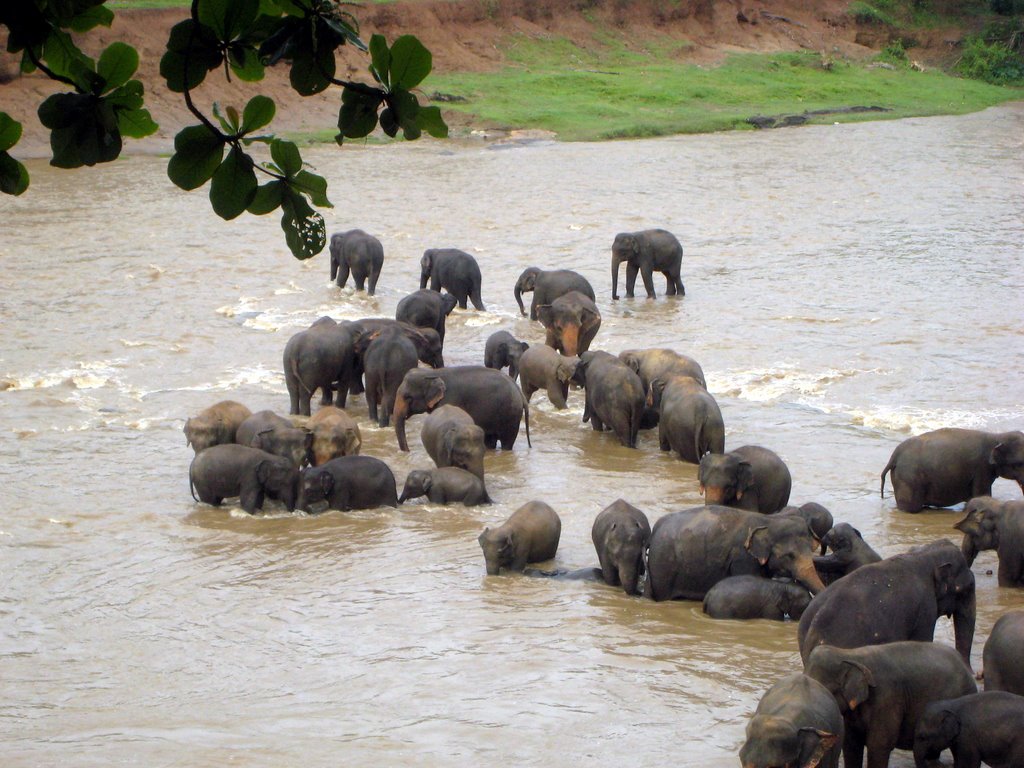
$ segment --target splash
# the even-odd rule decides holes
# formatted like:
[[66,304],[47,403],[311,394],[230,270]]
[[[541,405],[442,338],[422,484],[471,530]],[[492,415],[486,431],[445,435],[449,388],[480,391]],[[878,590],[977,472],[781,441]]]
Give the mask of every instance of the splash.
[[837,369],[831,368],[819,371],[805,371],[792,364],[784,364],[775,368],[747,371],[728,371],[707,376],[709,391],[722,396],[733,397],[756,402],[771,402],[794,397],[820,397],[832,384],[861,375],[885,373],[877,369]]
[[863,409],[852,408],[847,411],[853,424],[880,431],[892,431],[914,435],[942,428],[986,429],[995,423],[1004,423],[1022,419],[1024,415],[1022,411],[995,410],[969,411],[953,409],[930,409],[907,407],[888,407],[883,406]]
[[16,374],[3,377],[0,381],[0,391],[18,391],[38,389],[46,389],[62,386],[80,390],[98,389],[109,386],[121,388],[123,383],[115,376],[115,367],[123,367],[125,360],[120,359],[107,361],[82,361],[75,364],[76,367],[51,371],[38,372],[21,375]]

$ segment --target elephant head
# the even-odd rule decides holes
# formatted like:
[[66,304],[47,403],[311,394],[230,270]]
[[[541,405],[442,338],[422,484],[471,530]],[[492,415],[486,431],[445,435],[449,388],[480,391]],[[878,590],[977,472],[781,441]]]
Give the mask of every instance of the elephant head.
[[408,475],[402,492],[399,499],[399,503],[404,503],[406,500],[423,496],[428,494],[433,484],[433,474],[428,470],[413,470]]
[[913,750],[916,766],[936,764],[942,751],[950,747],[961,732],[961,721],[959,715],[949,707],[949,703],[939,700],[928,705],[915,726]]
[[333,283],[336,279],[337,275],[341,263],[342,253],[345,237],[345,233],[337,233],[332,236],[329,244],[330,258],[330,270],[331,268],[330,278]]
[[445,431],[442,437],[442,458],[448,465],[464,469],[474,474],[482,480],[484,476],[484,430],[476,424],[462,424],[453,426]]
[[427,249],[424,253],[421,259],[421,281],[420,288],[421,290],[427,287],[427,283],[431,276],[433,265],[433,260],[435,252],[435,249]]
[[256,475],[260,485],[273,497],[283,502],[289,511],[295,511],[299,489],[299,470],[297,466],[292,464],[287,460],[279,457],[275,459],[267,458],[257,464],[256,469]]
[[594,302],[577,291],[571,291],[548,305],[537,306],[538,316],[542,324],[548,329],[547,343],[565,355],[571,357],[586,351],[589,346],[589,341],[600,327],[601,316]]
[[868,667],[852,658],[842,649],[827,645],[820,645],[811,652],[806,663],[804,673],[824,685],[834,697],[841,713],[845,716],[870,699],[872,690],[876,685],[872,672]]
[[1006,433],[1000,436],[1000,442],[992,448],[989,460],[994,467],[999,476],[1017,482],[1023,492],[1024,490],[1024,432],[1016,431]]
[[310,512],[313,506],[320,502],[324,502],[329,500],[334,488],[334,477],[329,471],[317,468],[306,468],[301,474],[299,482],[299,492],[300,508],[306,512]]
[[924,553],[923,564],[932,569],[931,575],[934,586],[938,615],[953,618],[955,647],[970,668],[970,656],[974,635],[976,619],[976,601],[975,578],[960,549],[948,540],[940,540],[911,551]]
[[510,565],[514,560],[514,535],[505,525],[497,529],[485,528],[478,538],[478,542],[482,548],[486,564],[487,575],[495,576],[499,574],[501,567]]
[[816,595],[825,588],[816,571],[813,558],[812,537],[806,524],[802,519],[790,517],[765,516],[765,524],[752,528],[749,532],[743,547],[773,576],[787,576],[795,580]]
[[743,768],[773,768],[777,766],[791,766],[795,768],[817,768],[823,758],[835,745],[839,735],[810,727],[799,727],[786,719],[770,715],[755,715],[748,724],[746,741],[739,754]]
[[444,367],[444,362],[440,337],[437,331],[431,328],[416,328],[408,325],[407,335],[416,347],[418,359],[433,368],[439,368]]
[[274,455],[285,457],[296,467],[302,467],[308,460],[313,444],[313,433],[305,429],[299,428],[276,427],[262,430],[252,438],[250,443],[251,447],[258,448]]
[[401,451],[409,452],[405,428],[406,419],[412,415],[431,411],[443,400],[446,390],[445,382],[437,375],[423,369],[413,369],[407,373],[397,391],[393,415],[397,439]]
[[617,290],[619,271],[622,261],[638,263],[641,252],[641,243],[634,233],[618,233],[613,241],[611,266],[612,272],[612,300],[618,299]]
[[753,470],[751,464],[737,456],[730,454],[712,454],[708,453],[701,458],[698,473],[700,491],[708,505],[730,505],[741,500],[743,496],[754,484]]
[[[637,522],[629,521],[627,522],[617,522],[612,525],[607,544],[609,560],[616,564],[619,582],[627,594],[639,595],[639,582],[646,572],[645,557],[650,535],[649,529],[645,531]],[[619,526],[623,526],[627,529],[615,532]]]
[[964,533],[961,550],[968,565],[972,565],[978,553],[985,550],[997,549],[999,545],[999,526],[1002,515],[1002,503],[988,495],[970,499],[964,507],[965,517],[952,526]]
[[799,584],[788,582],[779,582],[780,587],[776,597],[776,604],[779,610],[795,621],[799,619],[810,604],[811,596],[807,589]]
[[536,267],[528,267],[520,276],[517,281],[514,288],[514,295],[522,315],[525,316],[526,312],[524,304],[522,300],[522,293],[531,292],[535,290],[536,279],[541,270]]
[[454,309],[457,306],[458,300],[454,295],[446,291],[441,294],[441,309],[444,316],[447,317]]
[[778,514],[798,516],[805,520],[812,533],[821,543],[820,553],[823,557],[827,551],[827,545],[824,539],[834,526],[834,519],[830,511],[822,505],[814,502],[808,502],[799,507],[793,506],[788,506],[782,509]]

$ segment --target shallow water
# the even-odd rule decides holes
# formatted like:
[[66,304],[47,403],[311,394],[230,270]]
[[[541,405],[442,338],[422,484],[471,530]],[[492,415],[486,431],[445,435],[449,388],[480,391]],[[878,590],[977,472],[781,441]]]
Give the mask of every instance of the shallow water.
[[[222,398],[287,411],[280,356],[288,337],[325,313],[338,319],[391,314],[400,298],[418,287],[418,258],[426,247],[458,247],[475,254],[483,270],[486,313],[457,309],[448,321],[448,364],[481,363],[484,340],[497,329],[540,343],[543,329],[518,316],[511,287],[525,265],[574,268],[592,280],[604,320],[594,348],[673,347],[700,360],[725,417],[728,448],[758,442],[779,451],[794,473],[793,502],[821,501],[886,556],[952,533],[956,512],[900,513],[878,495],[878,474],[901,439],[943,425],[999,430],[1024,427],[1024,265],[1024,107],[1016,105],[967,116],[600,144],[422,142],[408,146],[309,150],[309,158],[332,184],[329,229],[365,228],[381,237],[387,258],[375,299],[329,284],[327,252],[304,264],[289,257],[274,217],[216,220],[203,193],[183,194],[167,181],[161,159],[137,157],[79,174],[32,166],[33,186],[24,199],[1,199],[4,345],[0,352],[0,479],[6,488],[0,525],[0,736],[6,765],[447,765],[580,763],[734,766],[747,718],[768,685],[799,666],[794,623],[712,622],[695,603],[655,604],[598,584],[486,576],[476,536],[532,497],[547,500],[564,520],[554,568],[596,565],[589,529],[598,510],[620,496],[656,517],[700,502],[695,468],[658,452],[656,432],[643,432],[636,451],[580,423],[582,393],[559,413],[537,392],[531,409],[533,445],[487,456],[488,488],[498,503],[487,508],[417,506],[307,517],[272,509],[263,517],[196,504],[189,495],[183,419]],[[616,232],[664,225],[683,241],[685,299],[644,299],[610,301],[609,247]],[[411,454],[399,454],[393,434],[369,423],[361,396],[349,405],[360,420],[366,454],[385,458],[398,477],[430,463],[417,437],[422,416],[409,421]],[[979,615],[973,663],[997,615],[1024,606],[1024,593],[996,587],[992,552],[977,561]],[[998,480],[995,496],[1018,498],[1016,486]],[[940,619],[936,639],[952,643],[951,624]],[[905,752],[892,765],[913,765]]]

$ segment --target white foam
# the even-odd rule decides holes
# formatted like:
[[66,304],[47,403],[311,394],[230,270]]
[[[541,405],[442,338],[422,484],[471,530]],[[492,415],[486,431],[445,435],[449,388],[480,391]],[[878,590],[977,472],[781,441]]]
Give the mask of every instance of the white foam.
[[777,367],[753,370],[729,371],[722,373],[713,373],[707,376],[709,391],[719,395],[738,398],[756,402],[770,402],[794,396],[819,397],[834,383],[865,374],[883,374],[887,372],[877,369],[828,369],[816,371],[801,370],[795,364],[783,364]]
[[115,375],[115,366],[123,364],[123,360],[78,362],[74,368],[7,376],[0,380],[0,390],[21,390],[46,389],[61,386],[67,386],[82,390],[98,389],[110,385],[117,387],[121,386],[121,382]]
[[950,427],[974,429],[983,429],[994,423],[1003,423],[1024,418],[1024,412],[1003,410],[969,411],[954,409],[931,409],[908,407],[891,407],[881,406],[862,409],[857,408],[841,409],[850,415],[853,424],[876,430],[893,431],[915,435],[937,429]]

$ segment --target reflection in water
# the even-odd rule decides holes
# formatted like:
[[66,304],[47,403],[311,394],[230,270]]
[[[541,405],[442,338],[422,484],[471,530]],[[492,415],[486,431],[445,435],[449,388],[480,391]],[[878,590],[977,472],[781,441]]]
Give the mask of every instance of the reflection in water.
[[[594,348],[671,347],[699,359],[725,416],[728,447],[761,443],[783,455],[794,476],[793,502],[818,501],[852,524],[885,556],[952,533],[956,511],[898,514],[878,494],[878,473],[900,439],[941,425],[1003,430],[1024,424],[1020,242],[1024,236],[1020,204],[1024,110],[1010,106],[973,116],[589,145],[535,144],[498,151],[455,143],[313,151],[312,159],[335,187],[331,230],[360,226],[382,238],[387,256],[376,298],[328,284],[326,255],[300,264],[285,253],[276,221],[248,217],[225,224],[211,214],[206,199],[171,188],[160,159],[140,158],[72,175],[37,165],[26,198],[4,201],[5,346],[0,362],[0,476],[9,490],[0,524],[2,719],[7,765],[157,763],[276,765],[384,762],[390,765],[550,764],[554,759],[636,765],[733,766],[748,715],[765,689],[799,665],[793,623],[711,621],[696,603],[655,604],[599,583],[485,575],[476,535],[533,497],[547,500],[564,520],[559,552],[544,568],[569,570],[596,565],[589,529],[597,512],[620,496],[656,517],[701,502],[694,468],[659,451],[652,431],[634,452],[581,423],[582,392],[570,392],[570,410],[556,413],[539,394],[531,404],[533,446],[487,455],[490,508],[419,506],[305,517],[273,508],[259,517],[194,504],[188,490],[183,418],[229,395],[255,409],[287,409],[279,358],[288,336],[326,313],[338,319],[390,315],[401,298],[418,287],[418,259],[425,247],[463,247],[481,262],[488,314],[458,309],[449,317],[446,357],[453,365],[481,362],[485,338],[498,328],[542,344],[542,328],[520,317],[511,288],[525,265],[576,268],[594,284],[604,321]],[[610,244],[616,232],[654,226],[672,229],[684,244],[685,299],[646,299],[610,301]],[[410,454],[397,452],[393,432],[369,423],[361,396],[349,404],[361,423],[365,453],[387,459],[401,485],[408,470],[431,464],[417,436],[424,417],[409,420]],[[975,660],[998,613],[1024,605],[1019,593],[996,587],[992,552],[977,562],[979,615]],[[1016,498],[1017,488],[999,480],[995,495]],[[941,620],[936,639],[952,644],[950,623]]]

